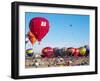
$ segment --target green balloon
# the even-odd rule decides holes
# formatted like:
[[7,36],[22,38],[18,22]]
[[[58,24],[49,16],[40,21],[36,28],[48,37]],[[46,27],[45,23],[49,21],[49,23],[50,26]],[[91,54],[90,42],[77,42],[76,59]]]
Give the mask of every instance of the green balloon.
[[85,55],[86,53],[86,48],[82,47],[80,48],[79,49],[80,55]]

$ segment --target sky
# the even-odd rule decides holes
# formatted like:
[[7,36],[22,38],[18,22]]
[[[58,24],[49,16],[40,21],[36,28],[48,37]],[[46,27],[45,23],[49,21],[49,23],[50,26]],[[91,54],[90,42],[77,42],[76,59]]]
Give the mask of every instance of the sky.
[[76,14],[78,15],[72,14],[55,14],[51,13],[53,14],[49,13],[40,13],[26,12],[25,15],[25,20],[26,28],[25,30],[26,34],[30,31],[29,26],[30,20],[35,17],[42,17],[46,18],[49,22],[50,26],[49,32],[46,35],[42,40],[40,44],[39,45],[38,40],[33,46],[29,41],[26,45],[26,49],[31,48],[33,48],[36,53],[42,52],[40,51],[45,47],[54,47],[52,48],[57,47],[61,48],[64,47],[80,47],[86,45],[90,44],[89,43],[89,23],[90,19],[89,15],[80,15]]

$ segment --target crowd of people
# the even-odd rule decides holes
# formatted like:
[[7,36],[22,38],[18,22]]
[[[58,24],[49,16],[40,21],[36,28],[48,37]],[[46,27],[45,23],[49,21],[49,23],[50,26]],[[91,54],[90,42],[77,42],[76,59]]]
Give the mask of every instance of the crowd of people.
[[53,48],[53,53],[52,51],[51,53],[52,50],[48,51],[46,50],[47,53],[50,52],[51,56],[50,57],[44,56],[46,55],[42,53],[45,53],[43,52],[39,54],[34,54],[32,50],[27,50],[31,52],[29,54],[28,51],[25,57],[26,61],[25,59],[25,66],[26,68],[33,67],[37,68],[42,67],[51,67],[66,66],[76,66],[85,65],[89,65],[89,49],[87,52],[87,49],[84,53],[86,54],[79,54],[82,52],[79,52],[79,53],[76,57],[73,53],[75,52],[69,51],[67,50],[66,52],[66,48],[65,47],[60,49],[58,48]]
[[40,67],[51,67],[64,66],[71,66],[84,65],[89,65],[89,57],[88,56],[86,57],[78,57],[76,58],[72,56],[73,57],[69,57],[63,58],[59,57],[53,58],[55,57],[51,58],[47,59],[49,58],[37,58],[31,59],[33,58],[27,59],[26,60],[26,67],[37,67],[35,68]]

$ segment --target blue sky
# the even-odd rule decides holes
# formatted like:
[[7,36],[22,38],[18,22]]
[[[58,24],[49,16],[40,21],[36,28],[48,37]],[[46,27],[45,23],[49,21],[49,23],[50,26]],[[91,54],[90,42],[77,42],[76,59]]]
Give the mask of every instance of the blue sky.
[[[90,19],[88,15],[82,15],[66,14],[58,14],[42,13],[38,13],[26,12],[25,14],[26,30],[25,29],[26,35],[29,30],[29,23],[32,18],[36,17],[40,16],[38,17],[43,17],[47,19],[48,19],[48,20],[50,24],[50,29],[46,36],[42,39],[40,46],[37,41],[34,45],[35,46],[30,45],[31,43],[26,45],[27,48],[34,47],[32,48],[36,50],[36,52],[37,52],[41,50],[42,48],[47,46],[54,47],[60,47],[58,48],[67,47],[78,47],[83,46],[89,44],[89,20],[90,22],[89,18]],[[71,25],[73,26],[70,26]]]

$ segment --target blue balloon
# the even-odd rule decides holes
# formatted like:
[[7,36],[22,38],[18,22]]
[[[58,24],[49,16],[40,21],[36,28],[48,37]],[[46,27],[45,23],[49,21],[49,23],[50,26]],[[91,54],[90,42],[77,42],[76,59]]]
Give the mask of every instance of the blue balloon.
[[84,46],[86,49],[86,56],[88,56],[90,52],[89,46]]

